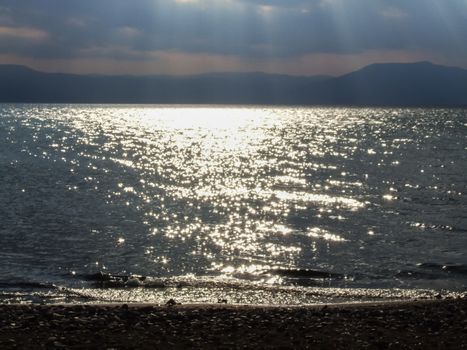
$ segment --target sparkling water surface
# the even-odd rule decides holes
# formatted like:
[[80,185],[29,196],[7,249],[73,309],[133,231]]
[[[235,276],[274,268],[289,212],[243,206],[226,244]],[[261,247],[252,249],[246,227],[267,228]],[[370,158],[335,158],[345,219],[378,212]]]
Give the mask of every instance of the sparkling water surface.
[[230,302],[306,303],[333,299],[421,296],[445,290],[463,292],[467,286],[467,109],[444,109],[298,108],[257,106],[161,106],[0,104],[0,299],[7,301],[124,301],[161,301],[174,296],[186,302],[209,302],[226,299]]

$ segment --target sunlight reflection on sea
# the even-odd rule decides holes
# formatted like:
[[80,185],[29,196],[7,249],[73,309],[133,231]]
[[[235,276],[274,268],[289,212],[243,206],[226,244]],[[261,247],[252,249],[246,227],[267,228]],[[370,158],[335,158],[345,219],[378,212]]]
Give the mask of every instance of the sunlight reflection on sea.
[[[332,285],[352,287],[424,287],[433,285],[433,279],[450,289],[466,286],[467,256],[463,250],[467,243],[466,148],[466,112],[461,110],[308,108],[270,107],[166,106],[2,105],[0,118],[2,150],[0,157],[3,186],[1,191],[3,258],[13,262],[0,269],[5,279],[18,277],[62,283],[72,273],[83,275],[101,272],[122,275],[134,274],[167,278],[188,275],[229,278],[286,286],[304,282],[288,271],[326,270],[348,277],[334,281]],[[447,274],[443,266],[460,266],[457,272]]]

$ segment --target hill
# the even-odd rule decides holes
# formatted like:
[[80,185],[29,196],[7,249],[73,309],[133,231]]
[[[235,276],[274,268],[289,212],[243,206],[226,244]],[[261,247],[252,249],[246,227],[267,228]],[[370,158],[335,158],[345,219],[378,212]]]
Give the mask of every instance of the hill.
[[406,64],[374,64],[352,73],[337,77],[322,76],[304,77],[258,73],[218,73],[188,76],[123,76],[81,75],[39,72],[23,66],[11,65],[0,65],[0,102],[73,103],[210,103],[233,104],[278,104],[380,106],[467,106],[467,70],[437,65],[425,62]]

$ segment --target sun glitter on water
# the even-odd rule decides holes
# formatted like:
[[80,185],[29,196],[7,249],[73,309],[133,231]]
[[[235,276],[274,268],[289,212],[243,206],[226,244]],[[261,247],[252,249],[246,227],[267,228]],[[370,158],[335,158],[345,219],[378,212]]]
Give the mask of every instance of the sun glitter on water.
[[[452,151],[434,160],[426,149],[445,149],[444,140],[464,153],[462,134],[465,121],[462,113],[449,115],[453,122],[449,124],[440,119],[437,111],[395,110],[316,108],[148,106],[34,106],[12,106],[4,113],[14,117],[3,119],[3,158],[14,177],[5,176],[6,188],[15,188],[17,179],[21,180],[17,192],[2,192],[2,198],[11,198],[3,209],[11,219],[20,212],[36,213],[22,218],[23,223],[13,225],[25,242],[25,257],[37,251],[60,260],[61,271],[75,271],[75,276],[102,271],[123,276],[131,274],[164,278],[189,279],[215,278],[273,284],[305,283],[299,278],[290,279],[286,272],[308,274],[307,270],[331,271],[344,276],[358,275],[361,279],[337,279],[333,283],[373,284],[376,276],[384,276],[392,269],[404,270],[403,261],[418,270],[418,263],[435,259],[463,264],[456,248],[463,245],[456,230],[463,225],[462,189],[456,176],[463,173],[463,160]],[[439,213],[440,205],[448,207],[450,214],[459,219],[454,223]],[[456,239],[429,244],[440,231]],[[400,278],[393,279],[396,271],[384,283],[409,283]],[[46,259],[35,268],[49,270]],[[29,227],[35,227],[38,234],[29,237]],[[414,203],[424,210],[408,211]],[[67,223],[65,228],[53,223]]]

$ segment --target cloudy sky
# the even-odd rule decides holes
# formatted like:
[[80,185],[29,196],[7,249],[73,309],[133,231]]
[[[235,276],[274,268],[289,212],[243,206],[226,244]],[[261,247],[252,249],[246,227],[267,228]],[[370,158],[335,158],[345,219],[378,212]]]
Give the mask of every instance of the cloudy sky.
[[39,70],[83,73],[124,74],[189,74],[219,71],[259,71],[300,75],[329,74],[338,75],[375,62],[409,62],[426,60],[447,65],[467,67],[467,0],[0,0],[0,63],[24,64]]

